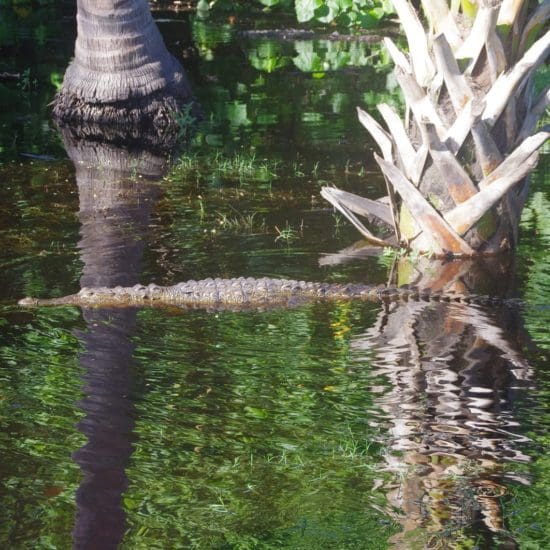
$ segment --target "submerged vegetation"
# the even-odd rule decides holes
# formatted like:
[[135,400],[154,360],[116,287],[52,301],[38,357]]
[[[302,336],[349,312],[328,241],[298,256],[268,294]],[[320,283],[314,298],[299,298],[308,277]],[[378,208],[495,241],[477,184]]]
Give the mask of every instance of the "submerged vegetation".
[[[335,545],[340,548],[366,548],[364,541],[372,541],[378,549],[397,527],[370,505],[384,506],[382,496],[371,491],[373,486],[388,477],[373,466],[381,459],[382,447],[376,443],[376,429],[369,429],[350,413],[361,404],[353,389],[358,382],[345,373],[349,337],[332,341],[315,334],[317,330],[325,331],[324,324],[313,319],[328,316],[340,331],[358,311],[334,310],[299,310],[290,315],[277,312],[244,316],[224,313],[215,318],[196,312],[190,325],[179,316],[171,320],[154,312],[144,312],[143,325],[146,330],[138,337],[137,358],[150,365],[145,378],[151,389],[139,408],[139,440],[129,472],[130,478],[140,482],[130,484],[125,500],[129,513],[129,530],[126,540],[127,547],[146,547],[146,541],[156,539],[161,547],[176,539],[182,547],[287,548]],[[206,346],[206,355],[191,369],[159,351],[155,353],[140,344],[149,341],[148,331],[157,326],[165,334],[163,348],[177,350],[181,357],[195,356],[199,344]],[[264,350],[263,358],[249,355],[251,339],[255,350]],[[202,336],[208,331],[216,332],[217,342],[208,342]],[[187,380],[197,374],[202,382],[191,388]],[[319,355],[319,344],[332,359]],[[169,433],[158,428],[162,425],[172,425]],[[155,475],[160,469],[165,473],[161,482]],[[312,342],[303,341],[310,335]]]
[[221,229],[228,230],[238,233],[245,233],[249,234],[258,233],[265,233],[267,230],[265,219],[257,220],[257,211],[250,214],[242,214],[234,209],[235,213],[233,216],[222,213],[218,213],[218,223]]
[[[377,255],[365,242],[353,244],[356,232],[318,196],[321,185],[336,185],[375,200],[386,193],[386,183],[370,160],[375,145],[356,120],[355,105],[389,104],[396,113],[406,114],[385,49],[364,39],[363,22],[352,13],[385,8],[382,4],[325,0],[256,2],[252,26],[246,2],[209,2],[208,12],[162,11],[166,2],[155,2],[158,25],[171,51],[183,59],[204,114],[193,136],[183,135],[195,121],[192,111],[178,115],[184,147],[169,166],[156,154],[98,142],[61,145],[47,108],[73,46],[64,10],[74,10],[74,3],[0,1],[0,71],[21,76],[0,81],[0,176],[0,410],[0,547],[69,548],[77,535],[96,543],[100,532],[121,540],[120,549],[201,548],[246,550],[381,549],[393,547],[492,548],[509,545],[543,549],[548,538],[548,443],[550,379],[548,368],[550,291],[548,153],[544,151],[520,225],[520,241],[517,264],[436,262],[421,254],[406,257],[398,247]],[[521,297],[523,305],[485,308],[456,303],[312,303],[283,310],[241,311],[23,309],[13,306],[22,295],[63,296],[87,284],[173,283],[184,280],[244,275],[373,284],[443,282],[458,291]],[[296,6],[309,6],[309,19],[297,30],[322,31],[322,39],[255,33],[297,25]],[[477,288],[477,267],[487,276]],[[233,10],[217,17],[223,3]],[[347,33],[345,42],[330,34]]]
[[235,153],[232,157],[228,157],[219,151],[215,151],[211,154],[205,155],[200,153],[182,155],[170,171],[169,179],[173,181],[204,183],[215,186],[227,184],[231,185],[258,184],[270,186],[277,177],[281,162],[266,158],[257,160],[255,151],[248,154]]

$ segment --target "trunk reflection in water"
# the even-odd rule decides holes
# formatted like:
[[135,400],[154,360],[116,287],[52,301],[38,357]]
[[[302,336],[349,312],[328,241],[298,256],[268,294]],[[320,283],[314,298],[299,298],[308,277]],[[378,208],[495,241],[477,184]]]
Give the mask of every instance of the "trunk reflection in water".
[[[87,444],[72,455],[82,469],[83,480],[77,494],[77,514],[73,535],[75,548],[116,548],[121,541],[125,530],[125,516],[120,501],[128,483],[125,471],[132,450],[133,415],[134,409],[131,398],[133,381],[133,345],[131,341],[135,328],[137,309],[82,309],[87,330],[77,334],[84,350],[78,361],[85,370],[83,390],[86,396],[78,404],[85,414],[78,427],[88,438]],[[156,182],[163,177],[167,164],[165,159],[142,151],[129,151],[112,145],[73,140],[65,133],[64,139],[67,152],[75,165],[80,204],[81,239],[79,245],[84,266],[80,286],[105,286],[132,285],[138,282],[145,237],[151,210],[159,190]]]
[[[513,334],[506,334],[502,326],[509,326],[511,332],[517,331],[518,312],[511,308],[494,309],[490,314],[478,306],[455,303],[411,303],[389,303],[379,315],[376,324],[354,340],[353,347],[358,354],[367,354],[374,367],[373,375],[385,377],[391,382],[391,389],[376,399],[391,433],[385,469],[398,475],[393,485],[384,487],[390,507],[388,511],[402,526],[402,532],[390,539],[395,548],[445,548],[467,535],[483,539],[482,547],[517,548],[516,544],[507,532],[502,515],[500,499],[507,494],[503,482],[530,483],[527,478],[502,471],[505,462],[525,462],[530,459],[521,452],[521,444],[527,440],[513,431],[518,425],[513,416],[514,403],[532,384],[532,370],[511,343]],[[475,276],[471,262],[448,264],[438,271],[428,271],[416,281],[419,285],[464,291],[464,281]]]

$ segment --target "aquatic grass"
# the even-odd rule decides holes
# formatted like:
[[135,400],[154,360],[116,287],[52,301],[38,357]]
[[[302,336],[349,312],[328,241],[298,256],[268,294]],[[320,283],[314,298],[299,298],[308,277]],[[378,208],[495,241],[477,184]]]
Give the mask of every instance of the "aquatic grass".
[[299,230],[294,229],[293,227],[289,225],[288,220],[286,223],[284,229],[280,229],[277,225],[275,228],[277,235],[275,238],[275,242],[283,241],[287,246],[287,247],[293,242],[299,239],[301,235],[303,228],[303,219]]
[[210,183],[219,181],[244,185],[251,183],[261,183],[271,185],[272,181],[278,178],[282,162],[265,158],[258,159],[255,152],[247,153],[236,153],[229,157],[218,151],[210,154],[186,154],[179,159],[167,177],[171,181],[180,181],[185,182],[194,181],[198,183]]
[[[82,398],[81,381],[82,370],[76,360],[81,346],[72,331],[82,328],[80,313],[73,308],[62,308],[46,312],[38,311],[21,323],[16,323],[20,313],[14,308],[2,308],[0,338],[0,385],[3,389],[0,404],[0,450],[3,462],[0,538],[4,547],[62,548],[70,546],[70,534],[75,512],[75,494],[81,479],[80,468],[71,458],[71,452],[85,444],[85,437],[76,427],[83,415],[73,404]],[[29,532],[33,538],[33,544],[29,544]]]
[[332,216],[334,223],[334,231],[335,237],[339,235],[342,228],[343,217],[337,213],[333,213]]
[[[361,461],[368,457],[379,455],[381,447],[380,445],[367,438],[363,440],[358,438],[349,425],[347,428],[347,434],[337,446],[333,450],[333,458],[342,458],[350,460]],[[371,462],[363,464],[365,467],[376,468]]]
[[292,172],[295,177],[303,177],[306,175],[301,164],[297,161],[293,163],[293,168]]
[[[387,538],[400,528],[384,513],[385,495],[374,488],[391,481],[392,473],[381,471],[383,431],[364,422],[370,401],[362,389],[367,383],[368,367],[356,372],[365,381],[357,386],[355,376],[345,372],[349,350],[319,335],[326,323],[323,308],[300,308],[291,310],[258,312],[248,316],[226,311],[214,316],[196,311],[184,316],[166,316],[157,311],[140,312],[140,331],[134,339],[136,362],[147,366],[142,383],[147,389],[137,405],[136,444],[127,472],[130,485],[125,495],[128,529],[123,548],[143,548],[169,546],[174,539],[187,548],[362,548],[360,540],[380,541],[369,548],[384,548]],[[322,390],[326,384],[339,387],[339,393]],[[328,369],[342,367],[335,373]]]
[[194,108],[193,102],[190,102],[183,107],[180,111],[174,111],[172,115],[178,127],[177,140],[180,142],[185,142],[190,139],[197,122],[197,119],[193,112]]
[[256,233],[263,233],[267,232],[267,228],[265,218],[261,220],[256,219],[258,212],[254,212],[250,214],[243,214],[234,209],[236,213],[234,217],[222,212],[217,212],[217,222],[221,229],[238,233],[245,233],[249,234]]

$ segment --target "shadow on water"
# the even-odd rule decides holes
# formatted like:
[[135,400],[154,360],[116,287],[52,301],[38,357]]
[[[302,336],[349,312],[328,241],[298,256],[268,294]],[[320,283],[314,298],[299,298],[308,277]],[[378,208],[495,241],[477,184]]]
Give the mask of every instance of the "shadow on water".
[[[77,512],[73,536],[75,548],[117,548],[125,531],[125,517],[120,499],[128,484],[125,469],[132,452],[133,415],[132,392],[134,373],[132,337],[136,326],[136,309],[122,309],[82,309],[86,329],[77,334],[83,349],[78,361],[84,370],[84,398],[77,404],[85,414],[78,427],[88,440],[85,446],[74,453],[73,457],[82,470],[83,479],[76,495]],[[168,166],[166,158],[144,151],[129,150],[115,145],[84,140],[78,141],[65,132],[64,141],[67,152],[75,167],[79,198],[79,219],[81,224],[79,248],[83,266],[80,286],[103,286],[132,285],[138,282],[146,233],[152,208],[159,193],[158,181],[163,177]]]

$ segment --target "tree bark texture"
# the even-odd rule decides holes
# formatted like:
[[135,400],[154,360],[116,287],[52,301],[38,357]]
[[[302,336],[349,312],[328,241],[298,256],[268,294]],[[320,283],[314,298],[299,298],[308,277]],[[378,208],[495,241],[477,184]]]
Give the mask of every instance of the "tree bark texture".
[[77,25],[77,35],[74,59],[66,70],[62,88],[53,102],[53,115],[61,123],[80,123],[103,126],[121,126],[127,128],[153,128],[160,132],[176,125],[171,113],[180,109],[182,105],[190,101],[191,92],[183,67],[167,50],[150,12],[147,0],[78,0]]

